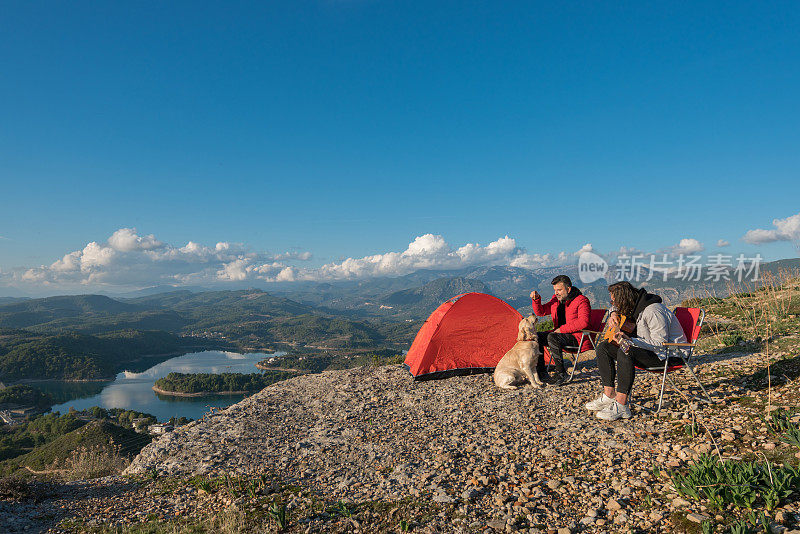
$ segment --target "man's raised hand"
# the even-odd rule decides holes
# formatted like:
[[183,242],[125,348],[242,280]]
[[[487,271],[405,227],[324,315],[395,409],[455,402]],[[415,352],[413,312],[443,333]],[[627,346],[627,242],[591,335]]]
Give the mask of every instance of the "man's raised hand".
[[530,293],[530,298],[532,298],[534,300],[540,299],[540,297],[539,293],[535,290]]

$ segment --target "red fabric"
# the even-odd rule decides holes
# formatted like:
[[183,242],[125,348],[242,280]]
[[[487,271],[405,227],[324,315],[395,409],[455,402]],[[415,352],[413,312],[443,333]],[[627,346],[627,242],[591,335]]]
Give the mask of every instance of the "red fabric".
[[[606,324],[603,320],[607,312],[607,309],[591,309],[590,322],[588,329],[594,332],[602,332]],[[544,351],[545,355],[545,364],[551,364],[551,357],[549,353],[549,350],[546,346]],[[597,334],[590,333],[586,336],[596,341]],[[593,348],[590,344],[588,348],[584,342],[584,347],[580,352]],[[567,348],[563,351],[575,354],[575,351]]]
[[[581,294],[571,299],[566,301],[565,312],[565,321],[564,325],[559,325],[557,321],[557,310],[559,302],[555,294],[550,301],[544,304],[541,303],[541,298],[532,300],[533,311],[535,315],[540,316],[550,314],[555,328],[561,327],[561,333],[572,333],[579,343],[581,336],[581,330],[588,329],[590,324],[591,310],[591,306],[587,297]],[[581,348],[581,352],[592,348],[590,341],[586,338]]]
[[604,330],[605,324],[604,320],[607,310],[602,308],[600,309],[592,309],[590,313],[590,319],[589,330],[596,332],[600,332]]
[[674,312],[681,325],[688,342],[693,344],[697,339],[699,337],[701,326],[700,316],[702,311],[700,308],[696,308],[676,307]]
[[494,368],[505,353],[516,343],[519,323],[522,319],[522,314],[500,299],[483,293],[467,293],[453,298],[439,306],[426,321],[419,331],[407,354],[405,362],[414,377],[439,372],[459,369]]

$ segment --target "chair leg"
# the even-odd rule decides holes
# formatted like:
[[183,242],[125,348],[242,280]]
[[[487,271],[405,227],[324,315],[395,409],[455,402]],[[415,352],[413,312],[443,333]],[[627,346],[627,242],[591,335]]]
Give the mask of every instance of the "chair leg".
[[669,374],[667,374],[667,378],[670,383],[671,386],[675,392],[676,392],[680,391],[678,389],[677,383],[676,385]]
[[665,385],[667,375],[668,361],[664,361],[664,370],[662,378],[661,390],[660,391],[658,407],[656,413],[660,413],[662,407]]
[[[689,363],[684,362],[686,367],[687,367],[697,383],[701,388],[705,396],[705,398],[695,396],[691,398],[702,400],[712,404],[715,402],[710,397],[702,384],[699,380],[694,372],[688,364]],[[668,374],[665,373],[665,378],[669,380],[670,384],[676,392],[680,392],[677,385]],[[662,396],[663,398],[664,384],[662,381]],[[661,406],[661,401],[659,404],[659,411]]]
[[710,396],[697,376],[691,366],[687,361],[685,366],[686,366],[692,376],[700,387],[705,397],[703,400],[712,404],[715,402]]
[[575,359],[573,361],[572,371],[571,372],[569,378],[567,382],[571,383],[577,370],[578,365],[580,361],[581,355],[580,351],[575,355]]
[[[586,334],[582,332],[581,338],[580,338],[576,352],[575,358],[573,361],[573,365],[568,382],[572,382],[572,381],[577,370],[578,365],[580,362],[582,351],[581,351]],[[591,342],[591,338],[589,335],[589,339]]]

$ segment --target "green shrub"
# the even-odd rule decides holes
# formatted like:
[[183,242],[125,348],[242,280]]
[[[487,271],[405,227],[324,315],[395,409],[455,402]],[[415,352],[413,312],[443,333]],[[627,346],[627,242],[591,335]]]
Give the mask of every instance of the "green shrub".
[[777,435],[781,441],[794,446],[800,448],[800,423],[792,422],[792,415],[783,409],[772,412],[767,419],[767,424],[771,431]]
[[800,486],[800,466],[794,467],[787,465],[779,467],[766,462],[729,461],[721,462],[714,456],[702,455],[689,468],[685,474],[676,471],[672,473],[673,484],[678,492],[695,500],[707,500],[711,508],[721,509],[730,503],[737,508],[752,509],[757,502],[762,501],[768,510],[772,510],[798,490]]
[[738,333],[733,334],[726,334],[722,335],[720,339],[722,343],[726,346],[734,346],[738,345],[742,342],[746,341],[742,335]]

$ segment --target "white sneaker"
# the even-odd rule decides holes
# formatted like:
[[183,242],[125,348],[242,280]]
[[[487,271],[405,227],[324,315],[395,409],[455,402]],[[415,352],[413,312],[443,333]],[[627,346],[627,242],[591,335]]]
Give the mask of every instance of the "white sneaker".
[[585,408],[590,411],[598,411],[602,410],[606,408],[615,402],[615,398],[608,397],[603,393],[598,398],[591,401],[585,404]]
[[609,421],[614,421],[620,419],[628,419],[632,417],[632,413],[629,407],[614,401],[613,403],[604,409],[596,413],[597,418]]

